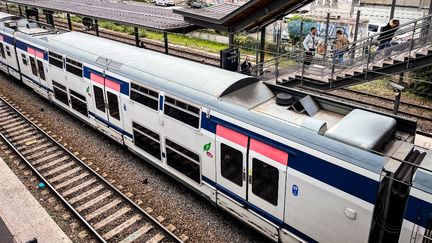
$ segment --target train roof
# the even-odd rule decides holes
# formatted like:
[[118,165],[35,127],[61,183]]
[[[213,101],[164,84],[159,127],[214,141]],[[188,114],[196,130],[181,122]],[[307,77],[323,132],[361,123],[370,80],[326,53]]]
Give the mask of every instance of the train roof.
[[[189,61],[156,52],[138,48],[133,48],[129,45],[75,32],[70,32],[51,37],[49,42],[55,45],[65,45],[87,53],[93,53],[92,58],[95,63],[99,57],[111,60],[118,64],[116,69],[128,68],[147,73],[160,78],[171,81],[195,91],[218,98],[237,89],[258,81],[257,79],[244,75],[225,71],[221,69],[198,63],[192,63]],[[206,73],[212,75],[205,75]]]

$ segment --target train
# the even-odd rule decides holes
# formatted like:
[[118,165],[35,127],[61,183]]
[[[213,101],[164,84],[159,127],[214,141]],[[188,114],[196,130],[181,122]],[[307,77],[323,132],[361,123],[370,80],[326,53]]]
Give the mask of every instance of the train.
[[55,105],[109,137],[244,223],[276,242],[432,242],[432,151],[415,145],[417,122],[409,119],[372,110],[270,82],[264,82],[252,77],[82,33],[63,31],[17,16],[0,13],[0,69]]

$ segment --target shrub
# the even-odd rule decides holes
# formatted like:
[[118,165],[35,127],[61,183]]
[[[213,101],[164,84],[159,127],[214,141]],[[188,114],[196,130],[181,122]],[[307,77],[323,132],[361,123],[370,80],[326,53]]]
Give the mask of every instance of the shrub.
[[408,87],[410,91],[420,96],[422,96],[428,98],[432,98],[432,66],[427,66],[429,67],[422,68],[418,70],[412,72],[413,77],[418,80],[420,81],[415,81],[411,83]]

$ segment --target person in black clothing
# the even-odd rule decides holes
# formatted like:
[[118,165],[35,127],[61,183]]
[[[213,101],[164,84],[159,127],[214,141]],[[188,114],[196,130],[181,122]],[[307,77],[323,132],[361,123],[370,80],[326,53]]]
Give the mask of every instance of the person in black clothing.
[[241,65],[241,73],[247,75],[251,76],[251,71],[252,65],[250,61],[250,57],[248,55],[245,60]]
[[381,32],[384,32],[378,36],[377,40],[379,41],[379,45],[378,50],[385,49],[383,48],[391,47],[391,41],[399,27],[399,20],[395,19],[391,19],[388,24],[382,28]]

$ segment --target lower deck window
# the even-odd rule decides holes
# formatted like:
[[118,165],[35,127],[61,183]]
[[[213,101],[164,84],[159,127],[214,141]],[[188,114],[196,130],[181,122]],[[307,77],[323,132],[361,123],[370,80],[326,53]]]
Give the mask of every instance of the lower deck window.
[[65,86],[58,83],[54,81],[52,81],[53,85],[54,97],[59,101],[67,105],[69,105],[68,95],[67,94],[67,90]]
[[85,96],[81,95],[76,92],[72,90],[70,90],[70,97],[72,110],[73,109],[77,111],[85,116],[88,116],[88,111],[87,107],[86,98]]
[[252,187],[252,192],[259,197],[272,204],[276,206],[277,205],[278,197],[279,173],[278,169],[259,160],[254,158],[252,161],[253,165],[252,172],[253,170]]
[[133,130],[134,142],[137,147],[148,153],[159,160],[161,160],[161,155],[160,138],[159,134],[156,133],[134,122],[133,121],[132,127],[133,125]]
[[168,139],[165,139],[166,145],[167,163],[168,165],[189,178],[198,183],[200,183],[200,162],[199,155]]

